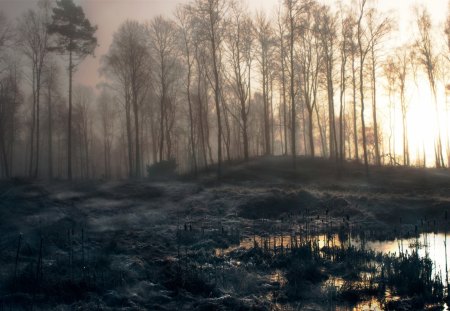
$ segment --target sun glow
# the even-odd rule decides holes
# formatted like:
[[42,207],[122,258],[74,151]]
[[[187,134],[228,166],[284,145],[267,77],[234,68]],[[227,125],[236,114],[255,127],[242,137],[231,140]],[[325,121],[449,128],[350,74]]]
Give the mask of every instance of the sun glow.
[[[449,117],[444,86],[441,83],[437,85],[436,93],[436,100],[438,108],[436,112],[436,104],[429,84],[425,77],[419,77],[416,82],[409,80],[406,98],[408,108],[406,122],[408,135],[407,135],[410,159],[412,165],[422,166],[425,158],[426,166],[435,167],[436,147],[438,143],[439,133],[441,138],[442,152],[445,164],[448,166],[448,140],[449,136],[448,129],[448,123]],[[385,138],[385,148],[389,150],[389,145],[395,150],[396,160],[399,163],[403,163],[403,136],[402,113],[400,101],[397,95],[391,98],[391,109],[387,103],[386,106],[389,115],[382,120],[385,133],[389,134],[392,128],[394,134],[389,137]]]

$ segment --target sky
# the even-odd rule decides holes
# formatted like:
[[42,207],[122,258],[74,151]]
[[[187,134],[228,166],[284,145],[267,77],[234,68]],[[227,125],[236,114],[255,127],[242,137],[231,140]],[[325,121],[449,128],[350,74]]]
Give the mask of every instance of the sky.
[[[98,26],[97,36],[99,45],[95,52],[95,57],[88,57],[79,67],[74,77],[74,82],[95,87],[102,79],[98,71],[100,63],[101,56],[107,52],[112,40],[112,36],[122,22],[128,19],[132,19],[144,22],[149,20],[153,17],[159,15],[172,16],[175,9],[178,4],[186,3],[189,0],[75,0],[75,2],[82,6],[87,16],[91,23]],[[412,13],[411,7],[418,3],[423,4],[429,8],[433,17],[437,23],[442,23],[447,12],[447,1],[443,0],[375,0],[379,9],[390,11],[394,14],[395,18],[401,22],[400,32],[407,34]],[[10,21],[14,21],[29,8],[35,8],[38,0],[0,0],[0,8],[6,15]],[[280,0],[240,0],[246,1],[250,10],[254,12],[261,9],[266,11],[270,14],[275,14],[277,6]],[[340,2],[336,0],[319,0],[323,3],[336,4]],[[353,0],[342,0],[348,2]]]
[[[95,56],[86,58],[79,67],[74,77],[75,83],[82,83],[82,84],[95,87],[102,79],[98,71],[100,64],[100,59],[102,55],[106,54],[111,43],[114,32],[118,29],[121,23],[128,19],[137,20],[143,22],[147,21],[154,17],[159,15],[172,16],[178,4],[186,3],[188,0],[74,0],[77,4],[81,5],[90,23],[99,26],[96,35],[99,45],[95,51]],[[35,8],[38,0],[0,0],[0,10],[3,11],[10,21],[14,21],[29,8]],[[243,0],[249,2],[249,7],[256,10],[264,9],[268,11],[275,6],[278,0]]]

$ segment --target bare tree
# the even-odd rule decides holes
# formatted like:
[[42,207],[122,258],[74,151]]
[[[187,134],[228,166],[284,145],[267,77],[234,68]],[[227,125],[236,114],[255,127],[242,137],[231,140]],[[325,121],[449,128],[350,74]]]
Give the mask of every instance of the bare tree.
[[326,84],[328,103],[329,142],[330,158],[337,160],[338,154],[337,140],[335,116],[334,105],[334,68],[336,60],[335,57],[335,49],[337,33],[336,17],[331,12],[328,6],[321,6],[319,13],[318,34],[321,42],[322,48]]
[[197,157],[195,135],[194,112],[193,102],[192,98],[191,89],[193,75],[193,71],[194,63],[195,59],[193,49],[194,42],[192,24],[192,19],[189,13],[189,7],[179,7],[176,13],[181,34],[183,44],[182,49],[184,52],[184,56],[187,63],[186,89],[186,93],[188,102],[189,116],[189,122],[190,144],[192,154],[192,158],[195,177],[197,174],[198,166],[197,161]]
[[13,153],[13,148],[16,138],[19,107],[22,101],[22,96],[19,83],[20,83],[20,73],[17,60],[10,57],[5,59],[7,62],[7,67],[2,69],[0,77],[0,164],[0,176],[8,178],[13,175],[12,167],[14,158]]
[[[160,100],[160,131],[159,154],[159,160],[161,161],[165,158],[169,160],[172,158],[171,141],[170,123],[172,122],[169,118],[169,111],[174,107],[169,93],[173,87],[177,73],[177,57],[178,52],[177,47],[177,34],[175,24],[169,20],[160,16],[153,19],[149,28],[150,42],[150,46],[153,51],[154,67],[152,71],[154,75],[154,85]],[[163,148],[166,141],[166,149]],[[164,151],[166,152],[166,156],[164,157]]]
[[[303,102],[308,114],[308,125],[309,147],[310,154],[313,158],[315,155],[314,132],[314,114],[317,108],[317,98],[319,79],[319,74],[322,67],[323,58],[322,49],[318,34],[320,21],[318,20],[319,8],[316,6],[312,6],[304,15],[301,21],[301,28],[302,30],[299,35],[300,41],[298,49],[298,63],[300,75],[300,79],[302,82],[301,88],[303,97]],[[305,140],[307,135],[305,134]]]
[[97,106],[103,140],[103,147],[104,169],[104,177],[107,179],[111,178],[112,174],[111,172],[112,168],[111,155],[116,122],[116,108],[114,104],[115,100],[107,90],[103,89],[100,95],[97,100],[98,104]]
[[379,14],[375,9],[371,9],[368,13],[367,20],[370,43],[372,90],[372,110],[374,133],[375,155],[375,165],[381,165],[381,160],[379,144],[379,133],[377,117],[377,98],[376,94],[377,80],[377,67],[378,51],[380,48],[383,39],[388,35],[392,28],[392,23],[390,19]]
[[[49,1],[40,1],[38,11],[30,10],[24,14],[20,20],[18,28],[19,38],[19,42],[24,54],[31,63],[31,74],[33,101],[32,123],[30,137],[30,150],[29,175],[36,178],[39,170],[40,150],[40,103],[42,83],[42,76],[48,52],[49,42],[49,34],[47,26],[50,22],[50,5]],[[34,152],[34,147],[37,150]]]
[[293,163],[293,168],[296,169],[296,154],[297,150],[296,145],[296,98],[295,74],[294,67],[295,61],[294,57],[295,53],[295,41],[298,35],[298,21],[301,15],[306,11],[310,4],[308,0],[284,0],[284,4],[286,12],[286,20],[288,32],[289,40],[288,47],[289,51],[290,89],[291,113],[291,148]]
[[9,160],[10,158],[10,152],[8,149],[8,145],[12,145],[14,138],[14,123],[17,107],[16,95],[18,94],[18,78],[15,61],[11,61],[7,55],[6,51],[11,42],[13,31],[11,26],[2,11],[0,11],[0,164],[1,162],[0,176],[8,178],[11,176],[12,166]]
[[[384,67],[385,74],[388,84],[389,94],[398,90],[400,97],[400,103],[402,118],[402,131],[403,161],[403,165],[408,166],[410,165],[410,160],[408,136],[407,115],[409,106],[406,97],[406,86],[411,69],[411,61],[410,46],[402,46],[395,51],[395,56],[389,57]],[[395,135],[394,124],[391,124],[390,135]],[[395,136],[394,137],[393,149],[395,147]]]
[[396,65],[393,57],[389,56],[383,65],[383,70],[386,81],[386,88],[388,92],[388,96],[389,104],[388,108],[389,112],[389,135],[388,148],[389,164],[392,165],[394,164],[395,156],[395,138],[396,140],[395,131],[395,112],[396,108],[395,101],[393,97],[396,91],[396,84],[397,80]]
[[53,106],[54,98],[58,96],[58,80],[60,72],[56,62],[52,61],[47,64],[43,73],[43,81],[45,85],[46,89],[47,111],[47,141],[48,147],[47,154],[48,178],[53,179],[53,165],[54,167],[53,158]]
[[353,20],[350,15],[345,16],[343,11],[341,9],[341,23],[340,28],[341,36],[339,44],[340,58],[340,94],[339,123],[339,155],[341,166],[345,158],[345,136],[346,123],[345,116],[345,92],[346,92],[348,76],[347,71],[347,65],[352,52],[353,37],[352,39],[353,31]]
[[229,30],[226,36],[226,42],[229,53],[230,75],[231,85],[231,89],[237,98],[238,104],[236,108],[236,112],[230,111],[233,116],[237,121],[241,134],[245,161],[249,159],[249,154],[248,119],[250,111],[251,95],[251,66],[253,59],[254,32],[253,25],[245,10],[236,0],[231,6],[231,20],[228,28]]
[[419,63],[423,68],[428,78],[433,97],[435,111],[436,125],[435,156],[436,167],[440,168],[445,166],[442,144],[438,102],[437,97],[436,83],[438,67],[438,58],[436,54],[432,36],[432,25],[431,18],[426,8],[422,7],[418,7],[416,10],[417,25],[419,32],[419,36],[415,43],[415,48],[417,52],[416,56]]
[[411,61],[410,57],[410,53],[408,53],[409,48],[403,47],[402,49],[398,50],[396,58],[397,58],[397,66],[393,68],[395,68],[397,78],[397,82],[398,88],[400,92],[400,99],[402,118],[402,127],[403,131],[402,135],[403,139],[403,164],[409,166],[410,164],[410,160],[409,145],[408,136],[407,115],[409,106],[406,97],[406,85]]
[[271,154],[271,146],[270,123],[271,110],[269,106],[269,82],[270,58],[272,57],[273,47],[274,46],[272,37],[273,35],[273,31],[270,23],[264,13],[260,12],[257,15],[255,29],[256,27],[256,34],[259,47],[259,55],[258,59],[261,71],[263,104],[264,118],[264,146],[265,154],[267,155]]
[[351,69],[350,67],[351,75],[352,97],[352,121],[353,138],[354,158],[359,161],[358,131],[358,125],[357,100],[357,69],[356,65],[358,54],[359,49],[357,39],[357,23],[355,13],[351,10],[348,17],[349,21],[349,31],[348,35],[349,43],[349,50],[351,62]]
[[[126,118],[126,128],[128,144],[129,176],[140,177],[142,172],[140,140],[139,111],[149,86],[150,63],[149,52],[147,46],[147,40],[144,26],[134,21],[126,21],[120,26],[119,30],[115,33],[113,42],[108,53],[104,59],[105,70],[109,70],[115,74],[121,87],[121,91],[124,102]],[[131,120],[134,115],[134,123],[133,125]],[[132,136],[133,126],[134,125],[134,137]]]
[[357,39],[359,62],[359,83],[361,111],[360,110],[363,147],[364,162],[366,174],[368,177],[369,173],[369,164],[368,159],[367,140],[366,133],[365,114],[365,100],[364,77],[364,69],[367,56],[371,48],[371,42],[365,26],[363,20],[366,15],[366,4],[367,0],[361,0],[359,4],[359,9],[357,23]]
[[205,53],[201,38],[197,36],[195,39],[195,57],[197,80],[196,97],[198,124],[199,139],[201,143],[201,149],[205,168],[208,166],[208,157],[209,159],[209,163],[213,163],[212,149],[210,144],[210,140],[208,104],[208,87],[209,83],[207,81],[206,75]]
[[74,90],[74,113],[77,131],[79,144],[75,150],[78,150],[80,163],[79,172],[81,176],[88,179],[92,177],[91,162],[91,154],[92,132],[93,114],[92,107],[94,98],[94,94],[92,88],[81,85],[77,85]]
[[217,137],[217,174],[220,179],[222,172],[222,130],[221,107],[221,101],[220,96],[221,92],[220,75],[221,62],[220,51],[224,36],[223,31],[225,23],[224,17],[227,6],[227,1],[223,0],[196,0],[193,7],[193,11],[195,18],[196,29],[199,36],[208,43],[209,55],[211,59],[212,66],[211,70],[213,75],[213,79],[210,79],[212,87],[214,91],[214,96],[218,130]]
[[286,29],[287,27],[284,21],[283,14],[283,7],[281,2],[277,12],[277,22],[276,35],[278,42],[278,59],[280,68],[279,69],[279,78],[281,86],[280,94],[281,100],[282,105],[281,106],[280,117],[282,114],[283,120],[283,131],[284,153],[286,156],[288,153],[288,129],[289,125],[288,118],[289,110],[288,112],[287,95],[287,80],[286,76],[287,66],[286,36]]

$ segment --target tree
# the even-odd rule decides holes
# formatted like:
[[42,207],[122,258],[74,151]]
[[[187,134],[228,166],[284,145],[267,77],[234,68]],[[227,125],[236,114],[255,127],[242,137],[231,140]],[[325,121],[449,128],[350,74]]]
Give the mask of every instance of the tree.
[[361,121],[361,125],[363,145],[363,150],[365,170],[368,177],[369,173],[369,169],[368,156],[367,145],[366,128],[365,119],[364,112],[365,114],[364,79],[364,70],[366,59],[371,47],[370,39],[368,39],[367,30],[364,26],[363,21],[364,16],[365,18],[365,8],[367,0],[362,0],[359,4],[359,15],[357,21],[357,40],[359,59],[359,83],[361,111],[360,110]]
[[193,9],[197,33],[208,43],[208,52],[212,61],[211,68],[213,77],[209,79],[213,88],[218,131],[217,132],[217,174],[219,179],[221,177],[222,169],[222,129],[221,106],[221,100],[220,96],[221,92],[220,74],[221,64],[220,52],[224,35],[224,14],[226,10],[227,1],[222,0],[196,0]]
[[20,79],[19,71],[17,60],[10,58],[6,58],[7,64],[6,68],[3,68],[2,73],[0,76],[0,165],[0,176],[8,178],[12,176],[13,174],[12,170],[14,157],[13,156],[13,146],[15,142],[17,129],[19,106],[22,101],[22,97],[19,83]]
[[13,32],[12,28],[5,15],[1,10],[0,12],[0,52],[3,54],[4,49],[8,46],[13,36]]
[[441,136],[440,119],[438,110],[439,110],[437,98],[437,88],[436,83],[438,68],[438,57],[433,49],[435,49],[432,36],[432,25],[431,18],[427,10],[423,8],[416,8],[416,21],[419,32],[419,35],[415,43],[416,55],[418,63],[422,66],[427,76],[432,93],[435,111],[436,123],[435,157],[435,163],[438,168],[445,166]]
[[196,66],[197,80],[196,101],[198,109],[197,115],[199,120],[198,124],[199,130],[199,138],[201,142],[201,148],[205,167],[208,167],[208,156],[210,163],[213,163],[212,149],[210,142],[209,120],[208,93],[208,84],[206,76],[207,76],[206,71],[207,71],[205,57],[205,48],[202,44],[202,39],[195,35],[195,49],[194,53]]
[[94,36],[98,26],[92,26],[90,22],[86,17],[81,6],[77,6],[72,0],[59,0],[53,9],[52,22],[48,27],[49,33],[55,36],[55,46],[50,47],[50,50],[63,54],[68,54],[69,60],[68,68],[69,80],[69,96],[68,127],[67,176],[70,181],[72,178],[72,81],[73,73],[77,65],[86,57],[93,54],[97,44],[97,40]]
[[[49,1],[39,1],[39,11],[30,10],[25,13],[20,20],[18,29],[20,45],[24,54],[29,60],[31,64],[33,104],[32,115],[32,121],[30,137],[30,148],[29,175],[36,178],[38,174],[40,155],[40,103],[42,83],[42,75],[47,57],[49,44],[49,38],[48,25],[50,21],[50,5]],[[33,151],[36,147],[36,152]]]
[[251,98],[251,66],[253,59],[254,31],[252,22],[239,2],[233,2],[232,7],[231,20],[229,26],[229,30],[226,37],[226,41],[229,52],[229,56],[231,89],[237,98],[238,104],[237,113],[230,112],[238,122],[241,134],[244,153],[244,158],[247,162],[249,156],[248,118],[249,118]]
[[286,11],[289,36],[289,46],[288,44],[289,52],[290,78],[290,91],[291,113],[291,148],[293,163],[293,168],[296,169],[296,116],[295,93],[295,87],[294,83],[295,79],[294,72],[294,44],[295,42],[297,25],[296,24],[296,16],[298,13],[298,9],[297,7],[298,1],[290,0],[285,0]]
[[57,94],[58,87],[59,69],[55,62],[51,62],[47,64],[43,73],[43,82],[46,87],[47,94],[47,129],[48,151],[47,151],[48,178],[51,179],[53,178],[53,165],[54,167],[53,158],[53,106],[54,98]]
[[179,7],[176,13],[177,19],[178,21],[183,43],[182,48],[187,64],[186,88],[186,92],[188,103],[189,116],[190,142],[195,177],[197,174],[198,167],[197,160],[197,156],[195,138],[194,110],[191,89],[192,80],[194,63],[195,59],[193,51],[194,47],[193,48],[194,41],[192,27],[192,19],[189,13],[188,7]]
[[318,34],[321,44],[323,56],[325,75],[327,93],[328,105],[329,140],[330,158],[337,160],[338,156],[337,138],[334,105],[334,75],[335,55],[334,57],[335,49],[335,43],[337,35],[336,24],[336,18],[332,14],[327,6],[320,7],[318,12],[319,16],[318,27]]
[[340,72],[340,97],[339,120],[339,148],[340,162],[341,167],[345,158],[345,130],[346,126],[345,113],[345,104],[344,100],[347,84],[347,80],[348,78],[346,69],[347,67],[348,60],[351,54],[353,40],[352,36],[353,20],[350,15],[345,16],[341,10],[341,24],[340,26],[341,36],[339,44],[341,69]]
[[75,127],[77,131],[78,144],[76,150],[78,151],[80,164],[78,168],[79,174],[83,177],[88,179],[91,178],[92,173],[91,166],[91,160],[92,130],[93,119],[92,106],[94,95],[92,88],[81,85],[77,85],[74,89],[74,115],[76,116],[74,119]]
[[264,121],[264,145],[265,155],[271,154],[270,120],[271,110],[269,106],[269,79],[270,61],[273,48],[272,30],[270,22],[264,14],[260,12],[257,16],[256,26],[256,35],[259,46],[259,56],[258,58],[261,72],[262,82],[263,109]]
[[[160,103],[160,130],[159,153],[159,161],[168,160],[172,158],[172,147],[171,142],[172,136],[170,124],[174,121],[169,120],[170,114],[170,110],[173,110],[173,100],[171,97],[175,81],[177,77],[177,69],[179,69],[177,59],[178,55],[177,44],[177,34],[175,24],[169,20],[159,16],[152,20],[149,30],[150,40],[150,45],[153,52],[154,66],[153,75],[154,73],[154,87],[159,97]],[[163,148],[166,142],[166,149]],[[164,157],[164,151],[166,154]]]
[[296,125],[296,105],[295,101],[296,97],[295,78],[294,66],[295,62],[294,56],[295,40],[298,34],[298,20],[300,16],[303,12],[307,6],[307,3],[303,4],[298,0],[284,0],[285,12],[286,16],[285,18],[287,25],[289,39],[288,42],[289,59],[290,91],[289,91],[291,106],[291,148],[293,164],[293,168],[296,168]]
[[104,177],[107,179],[111,178],[112,174],[111,173],[112,166],[111,157],[112,145],[113,147],[114,130],[116,122],[116,108],[114,105],[115,100],[107,90],[103,89],[100,95],[97,100],[97,108],[98,114],[100,118],[100,125],[103,138],[103,151],[104,173]]
[[[104,59],[104,70],[112,72],[116,77],[123,100],[125,108],[126,120],[126,128],[128,148],[129,177],[140,177],[142,172],[140,137],[140,110],[150,85],[150,57],[146,30],[144,26],[135,21],[126,20],[114,35],[113,42],[107,54]],[[134,122],[131,121],[134,115]]]
[[287,85],[286,76],[286,66],[287,68],[286,60],[287,56],[286,49],[286,26],[283,20],[282,9],[281,3],[277,13],[277,31],[276,35],[279,43],[278,48],[279,55],[278,55],[280,74],[279,78],[281,86],[281,90],[280,91],[281,95],[282,109],[282,113],[279,114],[283,116],[283,132],[284,150],[284,154],[287,155],[288,153],[288,115],[287,98],[287,94],[286,83]]
[[395,94],[397,86],[397,80],[396,65],[393,57],[389,56],[386,60],[383,66],[384,75],[386,80],[386,88],[388,92],[389,106],[388,105],[389,115],[389,135],[388,148],[389,164],[392,165],[394,164],[395,156],[395,110],[396,106],[395,104],[395,100],[393,100],[393,94]]
[[[409,106],[406,97],[406,86],[409,73],[410,75],[411,68],[410,70],[411,60],[410,47],[406,46],[402,46],[396,50],[394,55],[389,57],[384,65],[384,70],[387,82],[388,82],[389,97],[391,97],[391,93],[398,90],[400,97],[400,102],[402,118],[402,134],[403,156],[403,165],[408,166],[410,165],[407,118],[407,114]],[[395,135],[393,122],[391,119],[390,136],[394,135],[393,152],[395,155]],[[389,140],[389,144],[391,147],[391,143]]]
[[[312,6],[304,15],[301,21],[301,28],[302,30],[299,35],[300,41],[298,48],[298,63],[300,75],[300,80],[303,82],[301,86],[304,106],[305,106],[307,111],[309,144],[309,151],[311,156],[315,157],[314,130],[314,114],[317,108],[317,101],[319,78],[319,73],[322,67],[323,58],[324,60],[318,33],[320,20],[318,18],[319,10],[317,6]],[[306,142],[305,144],[305,150],[307,149]],[[306,124],[303,125],[306,129]]]
[[382,42],[381,40],[387,36],[392,28],[392,22],[388,17],[384,17],[378,14],[378,12],[374,9],[370,9],[368,16],[368,27],[370,38],[371,73],[372,87],[372,110],[374,133],[375,155],[375,165],[381,165],[381,160],[379,144],[379,132],[377,118],[377,99],[376,94],[377,80],[376,82],[377,72],[376,74],[378,63],[377,65],[378,51],[379,47]]
[[351,75],[352,97],[352,119],[353,138],[354,154],[354,158],[359,161],[358,131],[357,108],[357,74],[356,76],[357,70],[356,63],[358,55],[357,28],[357,23],[356,18],[353,12],[351,11],[348,16],[349,22],[349,31],[348,35],[349,45],[349,50],[351,62]]
[[10,178],[12,171],[12,165],[9,160],[12,157],[8,146],[13,144],[14,138],[14,121],[16,117],[17,107],[18,83],[17,65],[15,60],[11,61],[5,52],[10,44],[13,34],[12,29],[4,14],[0,10],[0,164],[1,162],[0,176]]

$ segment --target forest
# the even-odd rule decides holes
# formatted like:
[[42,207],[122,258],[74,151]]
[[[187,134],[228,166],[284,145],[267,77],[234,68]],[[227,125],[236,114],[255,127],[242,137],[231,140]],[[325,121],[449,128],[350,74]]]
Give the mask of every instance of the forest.
[[[70,179],[109,178],[139,178],[147,175],[147,167],[163,162],[170,162],[182,173],[195,173],[204,168],[216,167],[219,175],[222,163],[268,155],[306,156],[328,158],[337,162],[352,161],[364,163],[368,173],[370,165],[390,165],[447,167],[449,154],[448,115],[448,84],[450,20],[444,25],[435,25],[425,6],[411,7],[411,31],[402,34],[391,13],[379,9],[371,0],[329,5],[315,1],[280,1],[275,12],[253,11],[240,1],[194,1],[179,5],[171,17],[159,16],[145,22],[127,20],[116,30],[107,54],[100,56],[102,82],[93,87],[71,82],[78,65],[96,50],[96,28],[84,15],[83,9],[69,1],[40,1],[37,7],[26,12],[15,22],[1,15],[1,86],[0,173],[2,177],[30,177]],[[426,127],[423,132],[415,130],[419,122]],[[71,21],[63,14],[79,14]]]
[[[101,10],[120,7],[125,1],[77,0],[52,0],[20,1],[0,0],[0,310],[248,310],[273,311],[448,310],[450,304],[449,259],[447,247],[450,204],[450,131],[449,127],[450,63],[450,9],[450,4],[434,1],[402,2],[395,11],[384,0],[267,0],[272,10],[257,9],[254,0],[177,0],[170,14],[156,14],[159,1],[129,0],[126,5],[135,6],[149,19],[110,10],[119,27],[106,28]],[[25,8],[15,19],[10,7]],[[78,75],[89,64],[90,76]]]

